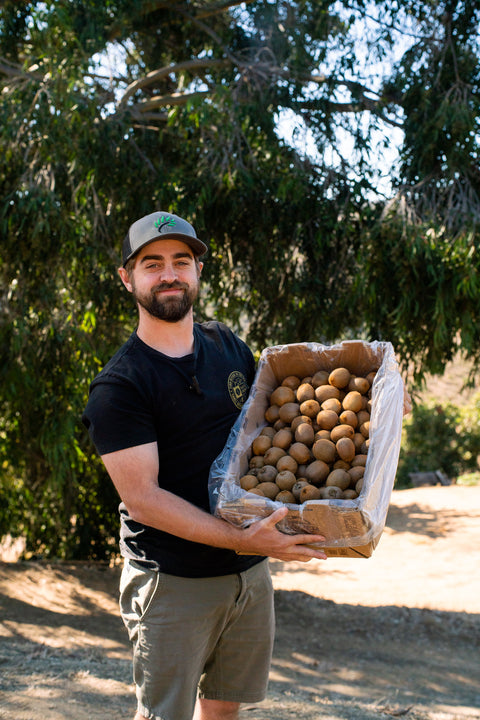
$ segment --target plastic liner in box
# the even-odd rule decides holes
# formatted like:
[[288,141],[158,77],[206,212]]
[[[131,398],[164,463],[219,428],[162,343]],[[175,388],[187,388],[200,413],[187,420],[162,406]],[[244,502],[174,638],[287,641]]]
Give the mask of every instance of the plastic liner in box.
[[[255,379],[248,398],[230,434],[223,451],[212,464],[209,481],[210,508],[214,514],[242,528],[267,516],[283,504],[242,490],[238,479],[248,472],[252,442],[266,424],[264,414],[268,406],[270,393],[290,374],[301,378],[312,375],[319,370],[332,370],[337,367],[347,367],[353,374],[366,376],[372,370],[377,370],[372,389],[372,408],[370,422],[370,445],[367,457],[363,488],[358,498],[351,500],[310,500],[300,505],[288,504],[289,513],[277,527],[288,534],[307,533],[318,533],[325,536],[325,541],[318,546],[332,549],[332,554],[370,555],[383,531],[396,473],[400,448],[404,398],[404,386],[392,346],[389,342],[352,340],[329,346],[316,343],[302,343],[268,347],[261,354]],[[344,553],[341,548],[360,548],[359,552]]]

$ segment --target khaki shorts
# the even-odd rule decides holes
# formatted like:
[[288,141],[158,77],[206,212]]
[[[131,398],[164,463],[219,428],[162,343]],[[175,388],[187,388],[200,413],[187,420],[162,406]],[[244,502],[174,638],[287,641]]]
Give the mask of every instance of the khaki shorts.
[[136,687],[138,712],[151,720],[191,720],[197,697],[234,702],[260,702],[266,694],[274,636],[273,590],[267,561],[263,561],[243,573],[209,578],[183,578],[146,569],[126,559],[120,585],[120,611],[133,645],[133,676]]

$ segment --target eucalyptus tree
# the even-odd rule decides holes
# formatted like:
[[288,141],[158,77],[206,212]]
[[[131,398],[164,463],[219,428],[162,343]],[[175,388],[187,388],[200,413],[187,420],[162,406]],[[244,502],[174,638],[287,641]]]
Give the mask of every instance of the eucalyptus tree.
[[[200,317],[217,317],[241,328],[254,348],[275,343],[311,340],[330,342],[349,336],[392,340],[402,358],[418,371],[439,370],[459,346],[478,363],[478,108],[479,86],[478,8],[470,2],[323,0],[183,0],[73,0],[3,1],[0,5],[0,261],[1,449],[0,516],[4,528],[26,533],[32,550],[70,556],[109,555],[116,498],[79,422],[90,380],[130,330],[134,314],[115,277],[122,237],[131,221],[155,208],[169,209],[191,220],[210,248]],[[394,137],[400,144],[398,162],[393,162]],[[287,123],[294,142],[285,139]]]

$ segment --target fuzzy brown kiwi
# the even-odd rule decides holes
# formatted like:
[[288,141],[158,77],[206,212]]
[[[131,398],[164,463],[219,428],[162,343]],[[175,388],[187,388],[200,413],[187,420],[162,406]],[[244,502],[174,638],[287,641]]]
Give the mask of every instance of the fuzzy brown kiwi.
[[273,482],[264,482],[260,484],[260,488],[265,496],[266,497],[272,500],[274,500],[278,494],[279,490],[278,486]]
[[289,453],[297,462],[300,465],[308,463],[311,459],[311,453],[309,447],[302,443],[296,442],[291,445],[289,449]]
[[340,390],[330,385],[319,385],[315,390],[315,398],[320,404],[329,398],[340,398]]
[[286,454],[280,458],[276,464],[276,469],[280,472],[287,470],[293,473],[296,473],[298,468],[298,464],[294,458],[290,455]]
[[252,446],[252,450],[255,455],[261,455],[263,456],[272,445],[272,439],[265,435],[260,435],[253,440]]
[[322,499],[343,499],[343,492],[336,484],[331,486],[325,486],[320,489]]
[[350,410],[345,410],[340,413],[339,418],[339,423],[344,424],[351,425],[355,430],[358,425],[358,419],[356,413]]
[[300,405],[295,402],[289,402],[281,406],[279,410],[279,418],[288,425],[292,422],[294,418],[301,414],[300,411]]
[[285,404],[291,402],[295,402],[295,392],[293,389],[286,386],[278,386],[272,393],[270,397],[270,405],[276,405],[280,407]]
[[325,486],[330,486],[334,485],[338,487],[342,490],[348,488],[351,482],[351,478],[347,471],[340,469],[336,469],[331,472],[326,479]]
[[276,466],[280,458],[287,455],[287,453],[283,448],[277,447],[272,446],[265,454],[263,458],[265,465],[271,465]]
[[320,487],[319,489],[313,485],[308,484],[302,487],[300,491],[300,495],[299,499],[301,503],[311,500],[320,499],[321,495]]
[[279,447],[285,450],[292,444],[293,434],[289,428],[281,428],[275,435],[272,441],[272,446]]
[[310,418],[304,415],[297,415],[292,421],[290,425],[291,430],[295,433],[296,429],[297,429],[298,425],[305,423],[313,426],[312,418]]
[[303,383],[297,388],[296,393],[296,399],[300,404],[305,401],[315,399],[315,391],[313,387],[310,383]]
[[363,403],[361,394],[357,391],[350,391],[344,396],[342,403],[344,410],[350,410],[356,413],[362,409]]
[[346,387],[350,381],[351,375],[350,371],[347,368],[341,367],[334,369],[330,374],[328,378],[329,384],[340,389]]
[[285,470],[278,473],[275,479],[275,482],[280,490],[290,490],[296,482],[296,477],[294,473],[288,470]]
[[311,483],[318,486],[326,479],[330,471],[329,465],[321,460],[315,460],[306,467],[305,474],[306,479]]
[[295,441],[309,446],[313,445],[315,434],[312,424],[302,423],[298,425],[295,431]]
[[332,441],[324,439],[320,439],[313,445],[312,452],[316,459],[322,460],[328,464],[333,462],[335,458],[336,454],[336,446]]
[[240,487],[245,490],[250,490],[258,485],[259,483],[258,479],[252,475],[248,474],[241,477],[239,481]]
[[317,400],[311,399],[313,400],[306,400],[300,404],[300,414],[305,415],[308,417],[313,418],[317,415],[320,410],[320,405]]
[[299,501],[300,497],[300,492],[302,488],[304,486],[309,484],[307,480],[303,478],[299,478],[292,488],[291,491],[295,498],[297,502]]
[[279,419],[279,406],[277,405],[270,405],[265,412],[264,416],[266,421],[272,425]]
[[316,417],[316,421],[319,428],[324,429],[330,430],[338,424],[339,417],[337,413],[332,410],[321,410]]
[[355,446],[352,439],[347,437],[342,437],[337,441],[336,446],[337,453],[341,459],[347,462],[351,462],[355,456]]
[[276,495],[275,500],[277,502],[281,502],[285,504],[297,504],[296,498],[294,496],[291,491],[286,490],[282,490]]
[[331,429],[331,440],[336,443],[340,438],[345,437],[353,439],[354,435],[354,429],[351,425],[345,424],[340,424]]
[[363,395],[367,393],[370,388],[370,384],[367,378],[359,376],[355,376],[350,379],[348,386],[348,390],[351,391],[355,390],[359,392]]
[[257,476],[259,483],[270,482],[274,482],[276,477],[278,473],[276,467],[269,465],[265,465],[257,471]]
[[285,377],[281,384],[283,386],[285,386],[292,389],[292,390],[296,390],[299,386],[301,382],[300,378],[296,376],[292,375]]
[[353,466],[355,467],[351,467],[348,471],[349,474],[352,479],[352,484],[356,484],[360,478],[363,478],[365,471],[365,467],[363,466]]

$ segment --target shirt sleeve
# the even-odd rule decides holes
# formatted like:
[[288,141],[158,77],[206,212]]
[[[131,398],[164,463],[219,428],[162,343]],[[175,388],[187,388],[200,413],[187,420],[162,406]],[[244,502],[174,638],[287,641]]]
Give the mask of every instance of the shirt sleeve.
[[107,378],[92,384],[88,402],[82,417],[82,421],[100,455],[139,445],[155,442],[157,438],[152,411],[149,410],[150,403],[143,398],[140,393],[128,384],[116,382]]

